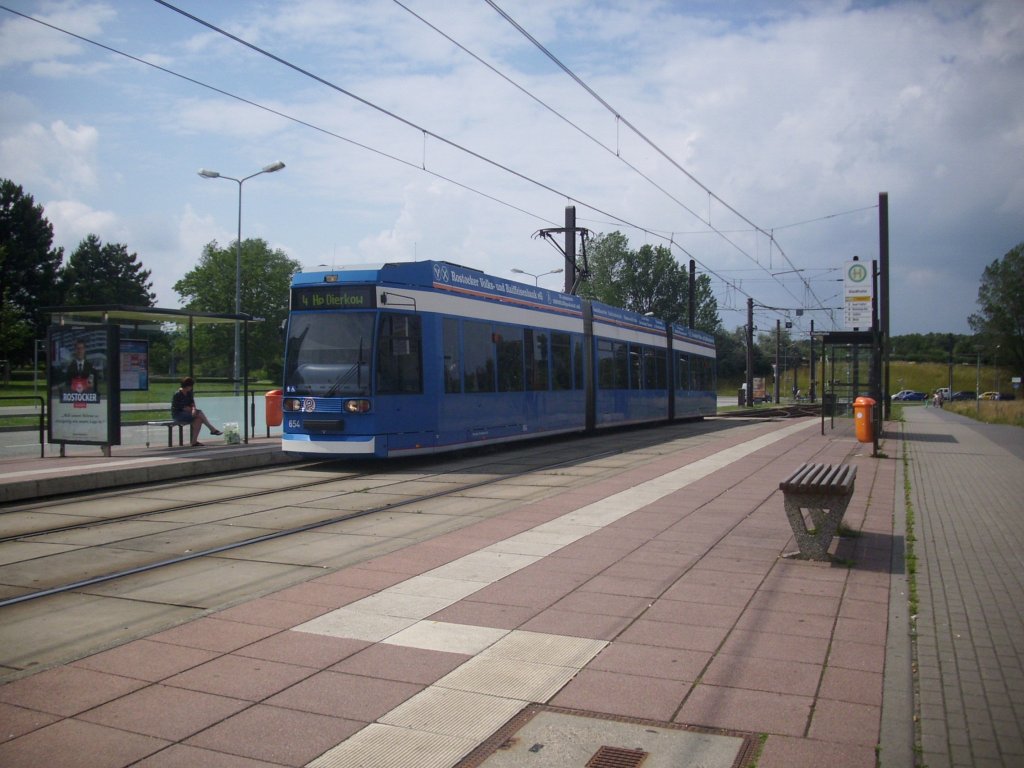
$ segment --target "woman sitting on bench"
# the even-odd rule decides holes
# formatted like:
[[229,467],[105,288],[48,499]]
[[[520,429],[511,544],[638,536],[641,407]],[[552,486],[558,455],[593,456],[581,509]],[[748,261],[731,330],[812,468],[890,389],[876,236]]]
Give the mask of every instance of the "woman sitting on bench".
[[195,380],[191,377],[185,377],[181,382],[181,388],[172,396],[171,409],[172,419],[179,424],[191,426],[190,444],[194,447],[203,445],[198,440],[199,432],[204,424],[208,427],[212,435],[218,436],[223,433],[214,427],[202,411],[196,407],[193,392]]

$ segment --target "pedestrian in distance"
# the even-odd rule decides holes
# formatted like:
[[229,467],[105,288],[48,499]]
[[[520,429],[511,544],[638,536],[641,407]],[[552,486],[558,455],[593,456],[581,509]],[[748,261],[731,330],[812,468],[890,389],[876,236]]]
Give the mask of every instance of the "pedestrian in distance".
[[191,426],[190,445],[194,447],[203,446],[198,440],[200,431],[203,425],[208,427],[212,435],[218,436],[223,433],[213,426],[202,410],[196,407],[193,391],[195,383],[193,377],[186,377],[182,379],[180,389],[172,396],[171,409],[172,419],[179,424]]

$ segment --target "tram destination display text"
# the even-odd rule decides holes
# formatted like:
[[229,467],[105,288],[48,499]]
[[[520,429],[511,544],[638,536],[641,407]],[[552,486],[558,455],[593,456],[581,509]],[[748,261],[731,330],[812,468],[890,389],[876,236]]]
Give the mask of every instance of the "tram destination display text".
[[305,286],[294,288],[292,294],[292,310],[300,311],[363,309],[375,308],[375,291],[373,286],[367,285],[359,286],[336,284],[329,285]]

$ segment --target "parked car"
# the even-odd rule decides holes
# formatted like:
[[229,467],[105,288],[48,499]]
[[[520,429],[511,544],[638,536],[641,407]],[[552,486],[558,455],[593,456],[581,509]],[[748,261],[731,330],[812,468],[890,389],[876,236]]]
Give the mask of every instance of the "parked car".
[[896,401],[921,401],[926,399],[927,397],[926,393],[913,390],[902,390],[891,397]]
[[977,400],[977,393],[974,391],[958,391],[954,392],[951,399],[955,401],[973,400]]
[[981,393],[978,397],[979,400],[1000,400],[1000,394],[994,391],[990,391]]

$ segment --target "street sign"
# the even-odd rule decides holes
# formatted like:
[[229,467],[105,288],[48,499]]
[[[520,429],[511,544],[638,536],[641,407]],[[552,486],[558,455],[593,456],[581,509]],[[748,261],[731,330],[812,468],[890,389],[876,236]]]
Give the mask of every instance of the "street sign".
[[845,263],[844,276],[844,326],[849,329],[869,329],[872,324],[872,288],[870,271],[867,264],[859,261],[850,261]]

